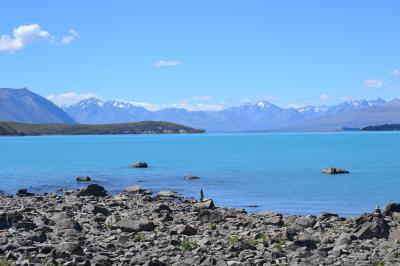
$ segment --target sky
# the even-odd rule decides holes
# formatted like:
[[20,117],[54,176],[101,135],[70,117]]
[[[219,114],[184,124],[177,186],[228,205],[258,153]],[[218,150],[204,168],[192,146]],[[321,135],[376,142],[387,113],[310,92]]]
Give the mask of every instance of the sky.
[[75,0],[61,1],[39,0],[35,1],[5,0],[0,2],[0,87],[17,88],[25,87],[60,104],[71,104],[85,98],[93,96],[107,100],[125,100],[155,109],[168,106],[181,107],[196,110],[214,110],[250,101],[267,100],[281,106],[290,106],[334,104],[349,99],[373,99],[379,97],[389,100],[400,96],[400,1],[341,0],[333,1],[308,0],[244,1],[183,1],[154,0],[140,1],[81,1]]

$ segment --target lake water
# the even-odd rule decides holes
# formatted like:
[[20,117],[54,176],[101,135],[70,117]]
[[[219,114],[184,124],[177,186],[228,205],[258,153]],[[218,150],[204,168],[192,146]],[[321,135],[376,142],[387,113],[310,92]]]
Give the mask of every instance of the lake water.
[[[381,206],[389,202],[400,202],[400,134],[387,132],[333,132],[331,133],[253,133],[231,134],[167,135],[63,136],[11,137],[0,137],[0,189],[8,193],[13,193],[20,188],[26,188],[35,192],[55,191],[61,188],[75,188],[80,186],[75,180],[76,175],[88,175],[111,192],[116,192],[129,185],[138,184],[155,192],[168,189],[174,190],[188,197],[198,197],[200,189],[204,190],[206,197],[212,197],[218,206],[240,207],[252,211],[276,211],[289,214],[319,214],[326,211],[335,212],[349,217],[373,210],[377,204]],[[321,168],[331,166],[349,169],[352,174],[331,176],[320,173]],[[132,169],[127,166],[134,161],[147,161],[151,167],[146,169]],[[189,174],[199,176],[199,180],[185,181],[182,177]],[[246,208],[250,205],[257,205],[257,208]]]

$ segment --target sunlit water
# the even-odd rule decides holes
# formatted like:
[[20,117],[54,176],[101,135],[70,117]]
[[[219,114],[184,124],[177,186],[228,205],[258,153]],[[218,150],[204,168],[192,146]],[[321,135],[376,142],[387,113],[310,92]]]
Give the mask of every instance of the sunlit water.
[[[61,188],[75,188],[80,186],[75,180],[76,175],[88,175],[111,192],[116,192],[129,185],[138,184],[155,192],[161,190],[172,189],[188,197],[198,197],[200,189],[203,189],[207,197],[212,197],[218,206],[240,207],[252,211],[276,211],[292,214],[317,214],[328,211],[350,216],[373,210],[376,205],[383,205],[389,202],[400,202],[400,134],[384,132],[379,133],[363,132],[336,132],[334,133],[266,133],[175,135],[137,135],[6,137],[0,137],[0,189],[8,193],[13,193],[20,188],[26,188],[35,192],[55,191]],[[334,166],[350,170],[352,174],[329,176],[320,173],[321,168]],[[151,167],[146,169],[136,169],[128,168],[129,164],[136,161],[147,161]],[[200,176],[199,180],[187,181],[182,177],[189,174]],[[248,208],[249,205],[257,205],[257,208]]]

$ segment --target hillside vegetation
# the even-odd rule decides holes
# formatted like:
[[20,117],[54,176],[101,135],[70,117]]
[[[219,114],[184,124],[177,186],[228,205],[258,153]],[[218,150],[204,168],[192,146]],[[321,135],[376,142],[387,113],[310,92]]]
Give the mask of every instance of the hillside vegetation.
[[385,124],[383,125],[369,126],[362,128],[362,131],[400,131],[400,124]]
[[99,134],[160,134],[183,133],[204,133],[204,130],[195,129],[185,126],[168,122],[156,121],[144,121],[140,122],[113,124],[90,125],[76,124],[72,125],[68,124],[30,124],[11,122],[0,122],[0,135],[76,135]]

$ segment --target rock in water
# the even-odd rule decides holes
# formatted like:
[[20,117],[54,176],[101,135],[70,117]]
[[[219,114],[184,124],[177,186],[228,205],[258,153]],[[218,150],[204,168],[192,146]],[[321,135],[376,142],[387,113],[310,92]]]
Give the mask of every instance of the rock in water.
[[184,179],[187,180],[192,180],[199,179],[199,177],[191,175],[184,176]]
[[329,168],[325,168],[321,170],[322,173],[327,174],[332,174],[330,175],[339,174],[346,174],[350,173],[349,171],[342,169],[331,167]]
[[138,162],[134,163],[128,166],[131,168],[148,168],[148,164],[145,162]]
[[92,184],[87,187],[87,188],[82,190],[78,192],[78,196],[91,196],[100,197],[104,197],[108,195],[107,191],[101,186],[96,184]]
[[26,190],[28,189],[19,189],[16,194],[17,196],[22,197],[30,196],[34,196],[34,193],[31,193]]
[[78,176],[77,178],[76,176],[76,181],[79,182],[90,182],[92,179],[88,176]]

